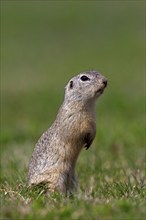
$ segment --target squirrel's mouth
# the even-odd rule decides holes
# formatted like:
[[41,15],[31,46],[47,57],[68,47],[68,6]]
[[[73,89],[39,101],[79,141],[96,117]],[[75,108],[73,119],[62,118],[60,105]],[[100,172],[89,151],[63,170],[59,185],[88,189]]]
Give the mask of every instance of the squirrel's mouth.
[[104,82],[100,85],[99,84],[100,88],[96,91],[97,96],[98,95],[102,94],[104,90],[107,86],[107,80],[106,79],[102,81]]
[[104,91],[104,90],[107,86],[107,79],[105,78],[103,79],[101,84],[98,84],[98,88],[99,87],[96,92],[95,94],[98,96],[100,96]]
[[96,94],[99,95],[103,93],[106,86],[103,85],[103,86],[96,91]]
[[102,94],[104,90],[104,86],[103,88],[98,89],[96,93],[101,93]]

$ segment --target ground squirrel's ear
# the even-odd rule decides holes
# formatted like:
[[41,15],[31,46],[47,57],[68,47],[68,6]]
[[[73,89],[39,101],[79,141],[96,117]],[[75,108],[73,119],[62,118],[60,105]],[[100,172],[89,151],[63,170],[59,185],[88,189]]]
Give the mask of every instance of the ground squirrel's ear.
[[72,89],[73,87],[73,81],[70,81],[69,88]]

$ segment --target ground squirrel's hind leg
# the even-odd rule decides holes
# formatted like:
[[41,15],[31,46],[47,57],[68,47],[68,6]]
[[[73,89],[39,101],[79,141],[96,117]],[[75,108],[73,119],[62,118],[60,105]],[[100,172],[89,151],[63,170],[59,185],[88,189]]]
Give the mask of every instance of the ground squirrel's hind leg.
[[85,147],[87,151],[88,149],[91,145],[93,141],[93,139],[94,139],[92,134],[90,133],[86,133],[86,135],[84,137],[84,149]]
[[77,183],[76,176],[74,175],[70,176],[67,177],[69,177],[66,190],[66,196],[72,196],[73,194],[77,189]]

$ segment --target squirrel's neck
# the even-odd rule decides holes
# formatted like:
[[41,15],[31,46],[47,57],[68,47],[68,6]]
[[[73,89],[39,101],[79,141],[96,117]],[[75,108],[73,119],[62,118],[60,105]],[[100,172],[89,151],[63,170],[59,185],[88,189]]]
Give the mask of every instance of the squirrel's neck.
[[64,100],[63,104],[62,104],[61,108],[63,111],[73,113],[82,111],[83,112],[93,112],[94,114],[95,110],[95,100],[90,100],[86,101],[84,100],[68,101]]

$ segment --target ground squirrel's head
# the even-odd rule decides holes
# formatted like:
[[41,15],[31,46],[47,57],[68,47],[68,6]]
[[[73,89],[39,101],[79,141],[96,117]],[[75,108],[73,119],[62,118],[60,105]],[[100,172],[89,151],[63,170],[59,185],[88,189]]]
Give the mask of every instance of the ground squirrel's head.
[[96,71],[89,71],[81,73],[80,74],[72,78],[68,83],[65,88],[65,99],[69,101],[76,101],[83,100],[85,101],[94,100],[102,94],[104,90],[107,85],[107,79],[98,72]]

